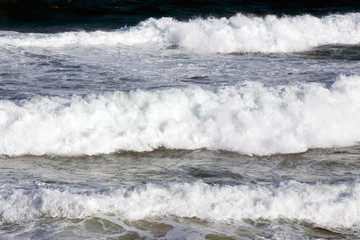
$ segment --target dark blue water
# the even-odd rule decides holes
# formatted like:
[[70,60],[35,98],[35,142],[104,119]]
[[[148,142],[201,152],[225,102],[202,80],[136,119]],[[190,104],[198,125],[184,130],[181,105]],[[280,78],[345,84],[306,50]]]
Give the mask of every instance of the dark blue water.
[[73,30],[116,29],[125,26],[132,26],[150,17],[158,18],[163,17],[171,17],[180,20],[186,20],[198,17],[230,17],[237,13],[252,14],[261,16],[268,15],[275,15],[279,16],[288,15],[292,16],[297,15],[310,14],[316,16],[322,16],[330,14],[356,12],[360,10],[360,1],[343,1],[339,0],[327,1],[260,1],[238,0],[206,1],[202,0],[182,1],[173,0],[167,1],[138,1],[94,0],[90,1],[82,0],[10,0],[8,1],[0,1],[0,29],[5,30],[14,30],[26,32],[55,32]]

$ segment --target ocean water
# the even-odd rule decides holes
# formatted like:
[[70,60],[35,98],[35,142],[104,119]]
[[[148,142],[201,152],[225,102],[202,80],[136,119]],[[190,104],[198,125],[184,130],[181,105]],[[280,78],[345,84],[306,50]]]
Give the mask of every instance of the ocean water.
[[0,239],[254,239],[360,239],[360,4],[355,1],[274,2],[258,1],[118,1],[2,0],[0,4]]

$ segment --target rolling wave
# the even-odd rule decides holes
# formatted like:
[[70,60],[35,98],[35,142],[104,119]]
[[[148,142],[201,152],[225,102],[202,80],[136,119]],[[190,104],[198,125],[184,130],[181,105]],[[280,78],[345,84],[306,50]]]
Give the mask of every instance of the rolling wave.
[[359,204],[360,183],[331,185],[318,183],[313,185],[293,181],[283,182],[276,186],[230,186],[208,185],[199,181],[192,183],[145,184],[127,188],[122,188],[106,193],[87,192],[83,193],[70,190],[61,190],[40,186],[32,187],[30,191],[4,186],[7,190],[0,198],[0,221],[4,223],[16,223],[33,220],[39,217],[62,217],[75,219],[103,215],[115,216],[124,219],[137,219],[167,217],[189,218],[194,217],[208,221],[230,222],[237,224],[247,219],[264,219],[268,220],[285,219],[310,223],[329,228],[352,228],[360,225]]
[[277,17],[270,15],[263,17],[247,16],[239,14],[229,18],[219,18],[195,19],[187,21],[178,21],[171,18],[149,19],[140,23],[134,27],[121,28],[117,31],[106,32],[102,31],[88,32],[68,32],[53,34],[1,32],[0,39],[0,44],[4,46],[8,45],[22,47],[37,47],[44,48],[86,46],[95,47],[108,46],[112,47],[121,46],[155,45],[160,47],[175,46],[196,52],[215,53],[250,52],[296,52],[305,51],[319,46],[337,44],[358,44],[360,40],[360,13],[350,13],[343,15],[330,15],[323,17],[315,17],[310,15]]
[[249,82],[212,91],[196,87],[148,91],[139,90],[127,92],[119,92],[83,97],[75,96],[69,99],[57,97],[51,98],[44,97],[13,102],[6,100],[0,101],[0,154],[11,155],[31,154],[36,155],[50,154],[63,155],[88,155],[108,153],[119,151],[149,151],[161,147],[172,149],[196,149],[201,148],[229,150],[247,154],[265,155],[279,153],[303,152],[310,148],[322,148],[355,144],[360,138],[360,130],[358,126],[360,119],[360,76],[341,77],[329,88],[317,83],[307,83],[289,86],[266,87],[260,83]]
[[0,29],[15,29],[26,32],[36,31],[43,32],[56,32],[74,29],[84,29],[88,30],[101,29],[115,29],[121,26],[133,26],[140,22],[152,17],[158,18],[163,17],[170,17],[180,20],[185,20],[197,17],[230,17],[237,13],[256,14],[260,16],[269,15],[273,14],[279,16],[286,14],[292,16],[306,14],[311,14],[317,16],[322,16],[332,13],[341,13],[358,12],[360,8],[360,3],[356,1],[342,1],[338,0],[326,1],[280,1],[272,2],[260,0],[249,1],[243,0],[227,0],[217,1],[213,0],[209,1],[199,0],[187,1],[165,0],[157,1],[151,0],[147,1],[107,0],[90,0],[86,1],[82,0],[71,1],[59,0],[0,0]]

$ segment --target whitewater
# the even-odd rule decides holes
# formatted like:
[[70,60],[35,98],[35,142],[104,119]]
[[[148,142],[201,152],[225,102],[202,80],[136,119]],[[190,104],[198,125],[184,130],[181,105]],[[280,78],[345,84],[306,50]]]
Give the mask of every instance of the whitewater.
[[298,52],[308,50],[315,47],[332,44],[360,44],[360,13],[350,13],[343,15],[333,15],[322,17],[316,17],[309,15],[290,17],[279,17],[273,16],[257,17],[238,14],[232,17],[219,19],[213,18],[203,19],[197,18],[186,21],[178,21],[172,18],[150,19],[144,21],[133,27],[124,27],[117,30],[108,32],[101,31],[89,32],[69,32],[53,34],[4,32],[0,35],[0,44],[21,47],[37,47],[46,48],[80,46],[117,46],[152,45],[159,46],[173,45],[197,52],[208,53],[257,52],[267,53],[272,52]]
[[[75,28],[64,18],[64,25],[50,28],[9,27],[0,29],[0,235],[2,239],[281,239],[359,239],[360,184],[360,127],[360,12],[352,12],[315,15],[306,13],[288,15],[256,14],[239,11],[231,16],[197,15],[182,18],[170,15],[148,17],[147,13],[134,25],[113,24],[107,28]],[[60,19],[67,5],[57,8],[45,1],[41,9],[51,18],[54,10]],[[69,2],[73,11],[84,6]]]
[[348,77],[341,76],[329,89],[320,84],[311,83],[292,86],[280,86],[268,88],[259,83],[247,82],[234,86],[221,88],[214,92],[197,87],[191,88],[149,91],[140,90],[82,97],[62,98],[38,98],[14,102],[4,100],[0,101],[0,130],[2,137],[0,141],[0,153],[7,155],[21,155],[25,154],[38,155],[50,154],[71,155],[87,155],[125,151],[149,151],[161,147],[172,149],[194,149],[205,148],[209,149],[235,151],[247,154],[265,155],[279,153],[303,152],[310,148],[319,148],[351,145],[360,140],[360,131],[357,127],[360,120],[360,77],[356,76]]
[[360,226],[359,211],[359,194],[360,188],[359,183],[354,183],[351,187],[345,184],[337,185],[318,184],[314,185],[304,184],[294,181],[280,183],[280,186],[257,187],[239,186],[210,186],[201,182],[189,183],[177,183],[161,185],[155,184],[140,185],[133,189],[125,188],[114,191],[110,194],[93,193],[85,195],[67,190],[56,190],[38,186],[36,190],[26,193],[22,190],[15,190],[8,193],[7,199],[0,199],[2,206],[6,202],[6,207],[2,209],[3,213],[2,221],[9,222],[31,221],[44,215],[48,217],[79,218],[105,214],[113,214],[126,219],[133,220],[147,218],[155,218],[160,216],[197,217],[209,221],[230,222],[241,222],[245,219],[257,219],[262,218],[272,220],[282,218],[293,219],[310,222],[322,226],[329,226],[333,228]]

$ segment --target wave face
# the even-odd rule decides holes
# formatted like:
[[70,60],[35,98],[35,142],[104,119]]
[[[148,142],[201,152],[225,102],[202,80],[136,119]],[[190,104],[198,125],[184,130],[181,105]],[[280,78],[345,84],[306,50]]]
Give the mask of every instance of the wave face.
[[229,18],[219,18],[197,19],[186,21],[178,21],[171,18],[149,19],[134,27],[122,28],[115,32],[105,32],[101,31],[89,32],[70,32],[54,34],[23,34],[12,32],[3,32],[0,37],[0,44],[22,47],[32,47],[51,48],[55,47],[106,46],[159,45],[163,47],[173,45],[193,51],[198,52],[223,53],[242,52],[296,52],[308,50],[315,47],[334,44],[358,44],[360,40],[360,13],[341,15],[330,15],[323,17],[316,17],[308,15],[289,17],[278,17],[274,16],[258,17],[239,14]]
[[360,119],[360,77],[356,76],[348,77],[342,76],[329,88],[313,83],[273,87],[266,87],[260,83],[250,82],[213,91],[192,87],[181,89],[121,92],[82,98],[77,96],[67,99],[58,97],[50,98],[40,98],[15,102],[4,100],[0,101],[0,154],[11,155],[31,154],[35,155],[52,154],[66,155],[99,154],[126,150],[135,151],[149,151],[162,146],[171,149],[194,149],[203,148],[228,150],[249,154],[264,155],[278,153],[289,153],[305,151],[309,148],[319,148],[335,146],[351,145],[360,140],[360,130],[358,126]]
[[127,219],[138,219],[175,216],[185,218],[195,217],[209,221],[227,222],[236,224],[247,219],[265,219],[269,220],[280,219],[298,220],[332,228],[351,228],[360,224],[359,205],[360,186],[357,182],[352,185],[342,184],[333,185],[323,184],[311,185],[292,181],[282,183],[278,186],[259,186],[255,187],[243,186],[211,186],[201,182],[189,183],[171,183],[162,185],[149,183],[132,188],[124,188],[108,193],[84,193],[68,190],[49,189],[41,186],[32,190],[10,189],[0,199],[1,222],[8,223],[31,221],[39,217],[62,217],[75,219],[106,214]]

